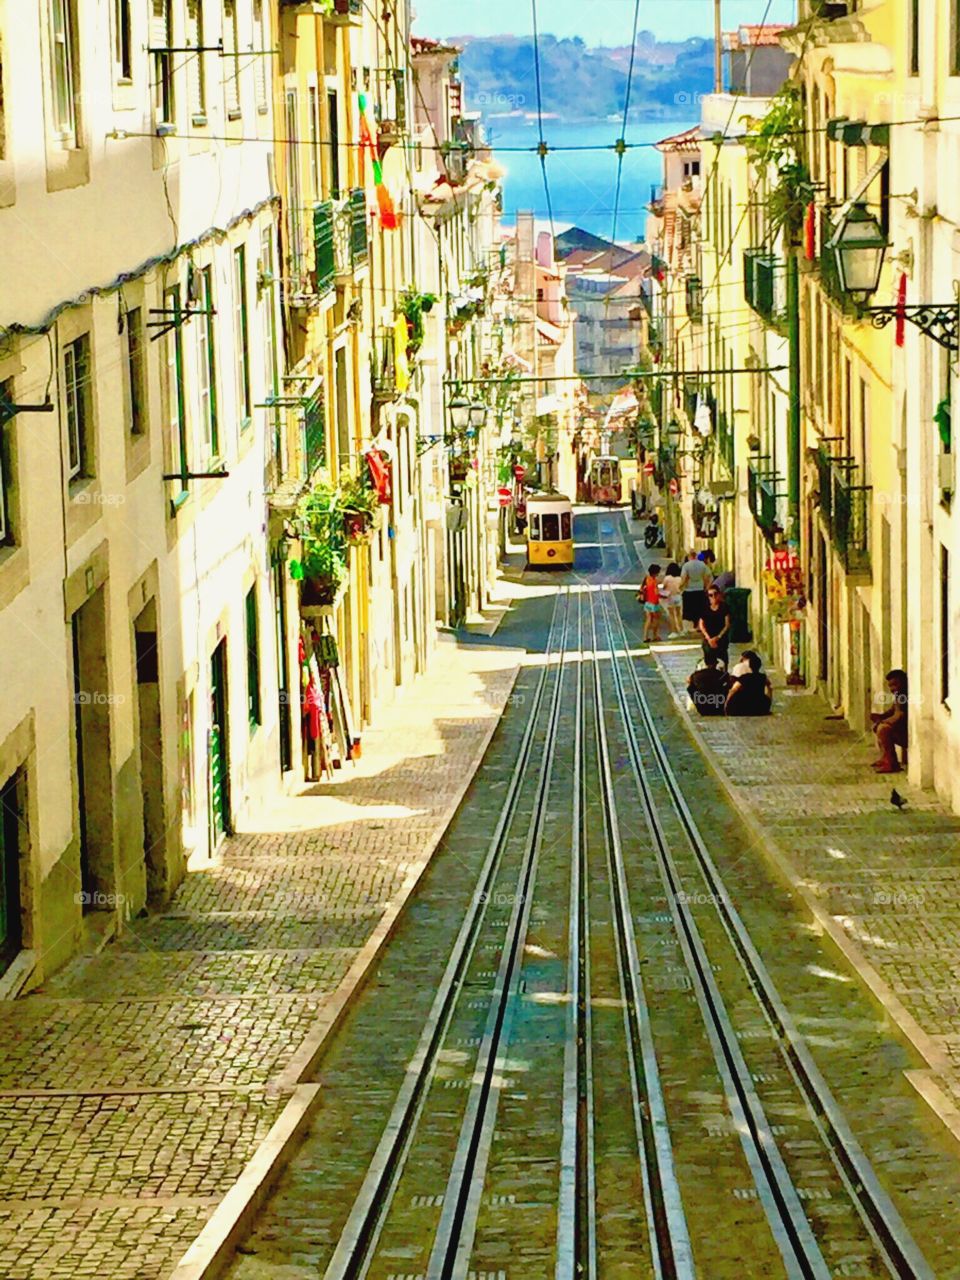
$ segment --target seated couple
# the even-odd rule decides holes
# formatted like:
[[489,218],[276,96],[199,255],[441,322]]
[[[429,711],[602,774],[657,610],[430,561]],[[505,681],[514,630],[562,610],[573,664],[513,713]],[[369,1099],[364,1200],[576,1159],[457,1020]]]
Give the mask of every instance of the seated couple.
[[772,687],[766,673],[762,669],[762,661],[756,651],[748,650],[742,653],[740,662],[733,667],[729,675],[720,669],[720,658],[714,650],[704,654],[704,665],[693,672],[688,681],[688,695],[699,715],[758,716],[770,714],[772,707]]

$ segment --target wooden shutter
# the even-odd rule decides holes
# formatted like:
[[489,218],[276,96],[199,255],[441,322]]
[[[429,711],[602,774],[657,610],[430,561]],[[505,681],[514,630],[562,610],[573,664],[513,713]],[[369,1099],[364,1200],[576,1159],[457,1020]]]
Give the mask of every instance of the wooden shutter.
[[268,35],[264,18],[264,9],[263,0],[253,0],[253,36],[254,42],[253,57],[256,91],[256,102],[258,109],[266,110],[268,105],[267,92],[267,72],[270,64],[268,55],[266,54]]
[[239,66],[237,32],[237,23],[236,0],[224,0],[223,9],[223,29],[224,73],[228,113],[237,113],[240,109],[239,82]]
[[[205,115],[205,76],[204,53],[186,54],[190,112],[194,115]],[[204,41],[203,0],[187,0],[186,15],[186,45],[190,48],[202,49]]]

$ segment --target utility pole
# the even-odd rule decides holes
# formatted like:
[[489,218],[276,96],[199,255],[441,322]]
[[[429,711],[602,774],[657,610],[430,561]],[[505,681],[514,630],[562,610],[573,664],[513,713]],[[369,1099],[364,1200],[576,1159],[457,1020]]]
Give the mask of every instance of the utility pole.
[[722,54],[722,0],[714,0],[715,47],[714,52],[714,92],[718,94],[723,93]]

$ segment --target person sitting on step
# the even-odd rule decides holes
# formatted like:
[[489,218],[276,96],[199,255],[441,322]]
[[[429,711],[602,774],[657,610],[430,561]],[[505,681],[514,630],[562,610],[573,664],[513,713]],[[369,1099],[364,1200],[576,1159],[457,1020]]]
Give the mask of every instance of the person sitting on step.
[[897,747],[901,747],[906,754],[908,739],[908,676],[902,669],[894,669],[887,673],[886,680],[887,687],[892,697],[892,705],[886,712],[872,713],[871,717],[878,746],[881,753],[880,758],[871,765],[879,773],[893,773],[902,771],[897,756]]

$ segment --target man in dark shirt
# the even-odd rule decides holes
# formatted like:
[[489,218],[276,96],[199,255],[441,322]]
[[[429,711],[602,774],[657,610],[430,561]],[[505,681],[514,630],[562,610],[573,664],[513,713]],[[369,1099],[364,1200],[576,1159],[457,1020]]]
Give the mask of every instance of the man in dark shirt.
[[770,714],[772,707],[772,688],[768,676],[762,669],[762,660],[757,652],[749,650],[742,653],[741,662],[746,664],[748,669],[740,674],[733,675],[726,707],[726,714],[730,716],[756,716]]
[[727,694],[728,680],[726,675],[719,670],[719,656],[714,650],[704,656],[704,666],[694,671],[689,678],[687,687],[689,696],[695,708],[700,715],[724,715]]

